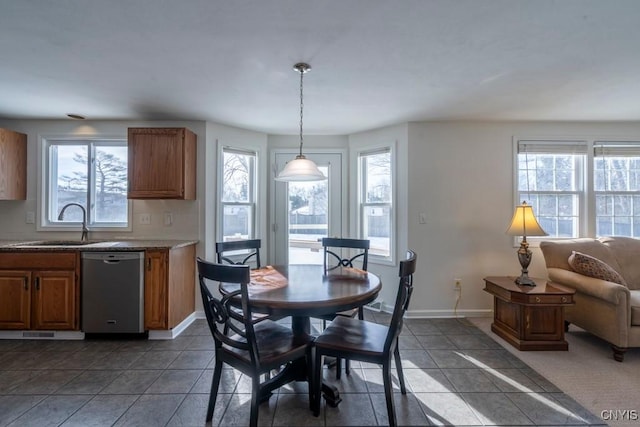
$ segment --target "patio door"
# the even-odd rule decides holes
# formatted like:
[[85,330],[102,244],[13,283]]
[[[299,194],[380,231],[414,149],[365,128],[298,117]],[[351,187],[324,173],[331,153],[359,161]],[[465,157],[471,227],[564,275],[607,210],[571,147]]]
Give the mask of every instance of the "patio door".
[[[324,181],[310,182],[275,182],[273,208],[274,215],[271,228],[273,235],[275,264],[323,264],[320,238],[330,236],[341,236],[343,228],[342,208],[346,194],[346,185],[343,181],[342,153],[331,153],[329,154],[304,154],[315,162],[328,179]],[[287,153],[275,153],[275,170],[280,171],[295,154]]]

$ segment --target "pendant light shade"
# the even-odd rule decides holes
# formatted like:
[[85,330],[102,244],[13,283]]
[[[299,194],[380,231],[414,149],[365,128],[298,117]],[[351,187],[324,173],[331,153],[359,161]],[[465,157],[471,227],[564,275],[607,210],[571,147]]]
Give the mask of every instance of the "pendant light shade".
[[275,179],[277,181],[293,182],[296,181],[318,181],[327,179],[327,177],[320,171],[315,163],[304,156],[302,152],[303,142],[303,75],[312,68],[306,63],[299,63],[294,65],[294,70],[300,73],[300,121],[299,125],[300,131],[299,135],[300,137],[299,154],[293,160],[289,161]]
[[318,181],[327,179],[314,162],[308,159],[302,155],[298,155],[294,160],[287,162],[285,166],[275,179],[278,181]]

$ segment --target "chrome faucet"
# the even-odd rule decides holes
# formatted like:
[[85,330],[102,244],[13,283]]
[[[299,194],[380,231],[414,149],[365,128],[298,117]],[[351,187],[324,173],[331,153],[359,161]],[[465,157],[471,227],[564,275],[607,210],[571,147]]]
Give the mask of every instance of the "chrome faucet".
[[81,241],[84,242],[88,241],[88,236],[89,230],[87,226],[87,216],[85,207],[77,203],[69,203],[62,207],[57,220],[63,220],[65,211],[68,207],[73,206],[77,206],[81,209],[83,214],[82,229]]

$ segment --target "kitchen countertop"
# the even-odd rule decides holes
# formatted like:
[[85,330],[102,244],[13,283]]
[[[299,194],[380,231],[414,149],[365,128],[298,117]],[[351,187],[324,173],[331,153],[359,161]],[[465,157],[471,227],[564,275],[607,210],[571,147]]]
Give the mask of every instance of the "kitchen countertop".
[[157,249],[169,249],[182,247],[197,244],[198,240],[109,240],[90,241],[88,244],[78,244],[79,241],[55,239],[43,240],[16,241],[0,240],[0,252],[11,252],[44,251],[50,252],[57,251],[127,251]]

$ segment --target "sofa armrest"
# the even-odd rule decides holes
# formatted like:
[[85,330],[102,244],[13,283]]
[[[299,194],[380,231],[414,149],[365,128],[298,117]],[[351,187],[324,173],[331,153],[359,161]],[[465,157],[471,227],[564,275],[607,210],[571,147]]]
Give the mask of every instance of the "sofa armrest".
[[579,292],[604,300],[616,305],[623,305],[628,308],[630,302],[630,291],[626,286],[611,282],[587,276],[571,271],[559,268],[548,268],[549,279],[554,282],[574,289]]

